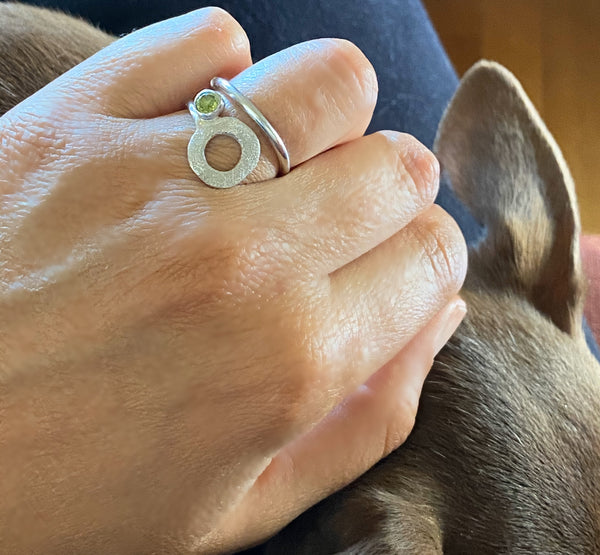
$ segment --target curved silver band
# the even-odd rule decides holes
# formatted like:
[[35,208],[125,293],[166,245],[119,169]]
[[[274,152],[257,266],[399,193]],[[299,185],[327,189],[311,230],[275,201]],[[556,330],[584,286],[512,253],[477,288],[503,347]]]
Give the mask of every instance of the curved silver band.
[[226,79],[219,77],[212,77],[210,84],[213,89],[225,95],[241,106],[251,119],[258,125],[268,138],[275,150],[279,163],[279,175],[284,175],[290,172],[290,157],[287,149],[283,141],[280,136],[271,124],[254,104],[247,98]]

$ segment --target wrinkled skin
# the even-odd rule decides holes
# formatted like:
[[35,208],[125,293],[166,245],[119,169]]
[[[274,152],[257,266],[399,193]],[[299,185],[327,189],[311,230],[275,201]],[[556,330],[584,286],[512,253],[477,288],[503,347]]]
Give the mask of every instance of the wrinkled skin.
[[[392,130],[363,137],[376,101],[376,79],[371,65],[353,44],[327,38],[297,45],[252,66],[246,33],[223,9],[207,8],[143,29],[117,41],[90,29],[91,44],[105,48],[30,97],[32,81],[53,78],[77,57],[76,41],[86,42],[84,24],[33,9],[1,3],[3,106],[27,97],[0,119],[0,468],[0,538],[8,553],[187,553],[231,550],[268,537],[314,503],[347,484],[404,441],[413,424],[422,384],[434,356],[464,316],[464,304],[455,298],[467,269],[465,244],[453,219],[432,203],[437,191],[438,165],[432,154],[414,139]],[[202,185],[187,165],[186,145],[195,128],[184,104],[216,74],[228,78],[261,107],[289,147],[293,170],[276,180],[275,155],[263,138],[261,162],[243,186],[217,191]],[[207,150],[216,167],[234,164],[231,142],[214,141]],[[65,43],[65,57],[55,56],[61,40]],[[48,71],[30,73],[28,66],[44,66]],[[245,119],[230,105],[227,113]]]

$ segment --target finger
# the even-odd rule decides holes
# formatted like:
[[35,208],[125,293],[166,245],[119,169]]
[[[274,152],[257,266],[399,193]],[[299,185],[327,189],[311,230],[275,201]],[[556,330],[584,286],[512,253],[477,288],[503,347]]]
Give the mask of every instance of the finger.
[[228,78],[233,77],[252,63],[247,35],[238,22],[222,8],[207,7],[145,27],[118,40],[61,77],[56,83],[57,90],[69,95],[84,95],[87,100],[87,109],[113,116],[132,118],[145,118],[171,113],[184,108],[188,99],[192,99],[196,92],[208,86],[211,78],[216,75]]
[[290,246],[290,256],[299,261],[298,271],[328,274],[356,259],[396,233],[434,202],[438,190],[439,176],[439,163],[433,154],[412,136],[394,131],[381,131],[342,145],[308,161],[274,187],[267,184],[253,187],[252,193],[260,196],[261,202],[256,204],[258,221],[281,232]]
[[[346,399],[311,430],[284,448],[272,461],[234,512],[226,516],[227,532],[237,530],[239,544],[222,548],[236,548],[263,540],[284,526],[302,512],[354,480],[404,442],[413,427],[423,383],[431,367],[433,358],[454,332],[466,314],[465,302],[455,297],[390,361]],[[277,498],[277,503],[268,502]]]
[[[370,63],[358,48],[348,41],[337,39],[319,39],[298,44],[259,61],[231,80],[232,84],[251,100],[276,129],[288,149],[293,167],[334,146],[361,136],[368,126],[376,103],[377,85],[375,73]],[[139,135],[150,138],[153,151],[170,160],[172,176],[198,180],[188,167],[186,147],[195,126],[188,111],[138,123]],[[261,142],[261,161],[244,183],[264,181],[277,175],[279,164],[271,143],[237,104],[226,101],[226,109],[222,115],[237,117],[254,129]],[[219,170],[230,169],[239,159],[239,150],[234,141],[226,137],[216,137],[206,148],[208,162]]]
[[[319,343],[322,347],[323,372],[333,380],[328,389],[345,393],[360,384],[393,357],[459,290],[464,280],[467,264],[466,246],[461,232],[454,220],[439,206],[434,205],[399,232],[357,260],[334,273],[330,279],[331,318],[323,324]],[[325,392],[315,392],[314,400],[323,404],[323,396],[332,394]]]

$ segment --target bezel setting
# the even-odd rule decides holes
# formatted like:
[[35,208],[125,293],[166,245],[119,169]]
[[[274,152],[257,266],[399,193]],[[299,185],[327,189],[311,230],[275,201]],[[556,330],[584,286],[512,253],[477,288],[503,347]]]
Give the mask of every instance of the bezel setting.
[[[203,120],[208,121],[217,118],[222,112],[224,108],[224,100],[222,95],[217,91],[210,89],[204,89],[195,96],[193,103],[193,107],[198,117]],[[202,98],[205,98],[210,97],[216,99],[218,103],[215,108],[209,111],[203,111],[199,108],[199,104]]]

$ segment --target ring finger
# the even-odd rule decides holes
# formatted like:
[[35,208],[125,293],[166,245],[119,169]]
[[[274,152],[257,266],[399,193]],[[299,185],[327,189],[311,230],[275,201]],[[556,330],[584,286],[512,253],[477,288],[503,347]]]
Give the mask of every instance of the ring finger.
[[[295,45],[258,62],[231,80],[232,84],[254,103],[275,128],[287,147],[293,167],[334,146],[361,136],[365,131],[371,118],[376,100],[377,86],[373,68],[358,48],[348,41],[337,39],[318,39]],[[188,110],[134,123],[141,137],[150,137],[153,150],[170,161],[170,176],[198,181],[187,163],[187,143],[195,128]],[[242,183],[265,181],[276,176],[279,168],[276,154],[269,141],[242,109],[226,100],[226,107],[222,115],[237,117],[252,127],[261,143],[261,155],[258,165]],[[209,163],[220,170],[230,169],[239,159],[239,150],[234,141],[226,137],[217,137],[207,145],[206,154]],[[198,91],[206,84],[198,83]]]

